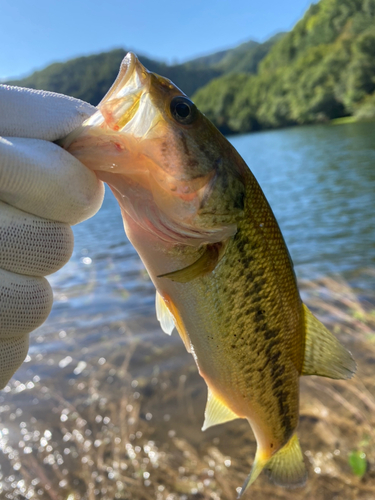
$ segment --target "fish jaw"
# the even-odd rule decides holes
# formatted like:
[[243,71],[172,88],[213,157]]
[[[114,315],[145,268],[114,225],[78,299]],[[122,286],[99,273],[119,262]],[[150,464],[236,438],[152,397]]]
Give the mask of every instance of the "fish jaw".
[[118,173],[138,171],[144,159],[140,158],[139,139],[147,133],[142,122],[134,120],[140,108],[142,113],[146,112],[147,120],[143,120],[143,124],[147,123],[148,128],[154,126],[155,116],[155,107],[147,106],[148,90],[150,83],[150,74],[140,63],[134,54],[130,53],[122,61],[118,76],[112,86],[99,104],[97,112],[90,117],[79,127],[62,140],[60,144],[89,168],[97,172],[106,171]]
[[[134,159],[137,163],[140,155],[151,158],[154,165],[178,181],[194,180],[212,170],[211,166],[205,168],[206,162],[195,161],[186,170],[183,150],[190,148],[188,144],[191,126],[177,126],[171,115],[170,102],[176,97],[184,98],[185,94],[166,78],[149,72],[140,62],[134,54],[129,53],[122,62],[118,77],[98,106],[98,111],[62,141],[61,145],[93,170],[106,171],[127,175],[132,168]],[[198,122],[206,122],[203,116],[192,104],[192,109],[196,110]],[[96,158],[95,162],[92,152]]]
[[[141,189],[150,202],[149,213],[156,214],[161,226],[168,227],[164,238],[169,238],[171,232],[180,233],[179,241],[191,235],[195,246],[222,241],[235,234],[238,217],[242,214],[244,190],[244,164],[234,149],[210,122],[195,107],[180,90],[167,79],[147,71],[134,54],[128,54],[122,63],[118,78],[100,104],[96,113],[62,141],[62,145],[117,192],[122,209],[145,226],[151,227],[150,221],[141,217],[142,210],[134,210],[134,205],[139,199],[138,194]],[[183,104],[187,101],[194,119],[193,123],[177,123],[172,108],[182,99]],[[191,244],[191,240],[185,240],[185,244]]]

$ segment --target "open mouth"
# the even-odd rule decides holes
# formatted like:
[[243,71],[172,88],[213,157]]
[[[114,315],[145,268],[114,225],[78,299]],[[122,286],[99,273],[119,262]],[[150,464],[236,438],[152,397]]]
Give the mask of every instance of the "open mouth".
[[140,106],[143,96],[148,93],[150,78],[150,74],[133,53],[129,52],[123,60],[121,64],[119,73],[115,81],[98,106],[98,111],[89,118],[79,127],[58,143],[67,150],[78,139],[88,135],[94,136],[108,133],[123,131],[127,124],[133,120]]
[[119,73],[115,81],[100,103],[99,107],[115,99],[123,98],[144,88],[149,78],[149,73],[143,65],[139,61],[137,57],[134,53],[129,52],[123,60],[121,64]]
[[115,131],[123,129],[125,125],[130,122],[138,110],[142,96],[148,89],[150,78],[150,74],[139,61],[135,54],[129,52],[122,62],[119,73],[114,83],[102,100],[98,106],[102,114],[107,125]]

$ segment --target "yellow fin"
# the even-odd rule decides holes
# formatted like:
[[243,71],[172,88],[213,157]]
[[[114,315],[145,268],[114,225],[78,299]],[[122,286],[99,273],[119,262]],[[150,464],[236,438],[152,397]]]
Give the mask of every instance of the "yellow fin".
[[202,430],[203,431],[212,426],[230,421],[239,418],[239,417],[217,398],[213,395],[209,388],[208,393],[207,403],[205,411],[205,418]]
[[168,309],[172,317],[177,330],[188,352],[191,353],[192,351],[190,340],[189,336],[185,328],[185,326],[178,309],[168,295],[164,295],[163,299],[164,303]]
[[267,463],[265,468],[265,472],[271,481],[277,485],[292,488],[301,487],[305,485],[307,478],[307,473],[302,452],[297,435],[294,434],[285,446],[280,449]]
[[193,263],[185,268],[158,276],[158,278],[167,278],[173,281],[184,283],[189,282],[214,270],[223,254],[223,243],[207,244],[201,256]]
[[299,442],[298,437],[294,434],[285,446],[280,449],[273,457],[267,458],[258,448],[252,469],[244,484],[238,497],[239,499],[243,494],[257,478],[263,469],[271,481],[277,485],[292,488],[301,487],[306,483],[307,473],[302,453]]
[[263,452],[257,447],[257,450],[252,468],[243,485],[239,494],[237,498],[240,498],[244,493],[254,482],[262,471],[265,466],[269,460],[269,455],[265,456]]
[[175,325],[173,317],[169,310],[160,294],[156,290],[155,304],[156,314],[157,318],[160,323],[162,329],[166,334],[170,335],[175,327]]
[[309,310],[303,303],[305,326],[305,353],[302,371],[302,375],[317,375],[334,379],[347,379],[352,377],[356,370],[356,364],[349,351],[346,350],[339,342]]

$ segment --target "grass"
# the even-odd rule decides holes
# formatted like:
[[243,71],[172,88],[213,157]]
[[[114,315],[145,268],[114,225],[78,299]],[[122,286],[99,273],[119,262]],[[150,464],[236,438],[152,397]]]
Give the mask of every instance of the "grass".
[[348,116],[344,117],[333,119],[330,122],[331,124],[336,125],[346,124],[350,123],[354,123],[358,121],[356,117],[354,116]]
[[[82,361],[79,353],[69,354],[76,361],[54,371],[55,375],[24,382],[13,380],[0,402],[1,433],[0,438],[1,498],[13,500],[35,499],[50,500],[220,500],[232,500],[249,471],[255,452],[255,442],[247,422],[239,420],[201,432],[206,391],[191,358],[180,344],[166,337],[149,338],[142,341],[128,329],[123,346],[111,344]],[[309,500],[367,500],[375,498],[375,297],[364,297],[340,278],[326,277],[313,282],[300,283],[304,300],[313,311],[341,340],[352,352],[358,363],[358,373],[351,381],[337,381],[308,376],[301,380],[301,415],[298,433],[309,471],[307,487],[297,490],[286,490],[269,484],[262,475],[252,487],[248,499]],[[38,373],[37,363],[47,363],[36,356],[28,363],[35,366],[29,373]]]

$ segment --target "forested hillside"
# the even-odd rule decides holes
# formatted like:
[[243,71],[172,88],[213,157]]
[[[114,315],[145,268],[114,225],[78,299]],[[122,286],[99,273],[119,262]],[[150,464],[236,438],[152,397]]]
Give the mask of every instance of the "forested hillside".
[[212,81],[193,96],[198,107],[224,132],[239,132],[292,125],[318,122],[351,115],[355,115],[362,118],[375,116],[375,0],[322,0],[310,7],[303,18],[292,30],[275,43],[267,55],[260,63],[257,74],[251,75],[242,73],[225,75]]
[[[97,105],[110,87],[117,75],[122,60],[127,53],[126,49],[117,49],[109,52],[73,59],[63,63],[55,63],[21,80],[12,81],[7,83],[20,86],[57,92],[76,97],[91,103]],[[195,68],[186,67],[182,65],[169,66],[165,63],[156,61],[140,55],[140,60],[149,70],[170,78],[187,93],[190,95],[213,78],[222,75],[221,71],[202,66]]]
[[[78,58],[62,63],[55,63],[21,80],[15,80],[6,83],[32,88],[48,90],[76,97],[96,105],[101,99],[109,88],[117,75],[121,61],[128,51],[124,49],[117,49],[109,52]],[[281,34],[262,44],[254,41],[250,41],[235,48],[219,52],[192,60],[182,64],[170,65],[139,55],[140,60],[149,70],[169,78],[188,95],[192,95],[195,91],[213,79],[222,75],[226,72],[234,72],[238,70],[250,73],[256,73],[259,63],[265,56]]]
[[[234,133],[293,125],[320,122],[353,115],[359,118],[375,118],[375,0],[321,0],[312,5],[290,33],[278,34],[262,44],[252,41],[244,43],[233,49],[225,50],[191,60],[183,64],[169,65],[140,55],[140,59],[148,69],[169,78],[195,101],[199,108],[225,133]],[[126,49],[117,49],[110,52],[74,59],[64,63],[56,63],[21,80],[7,83],[28,87],[55,91],[74,96],[94,104],[98,103],[114,81],[121,61],[126,53]]]

